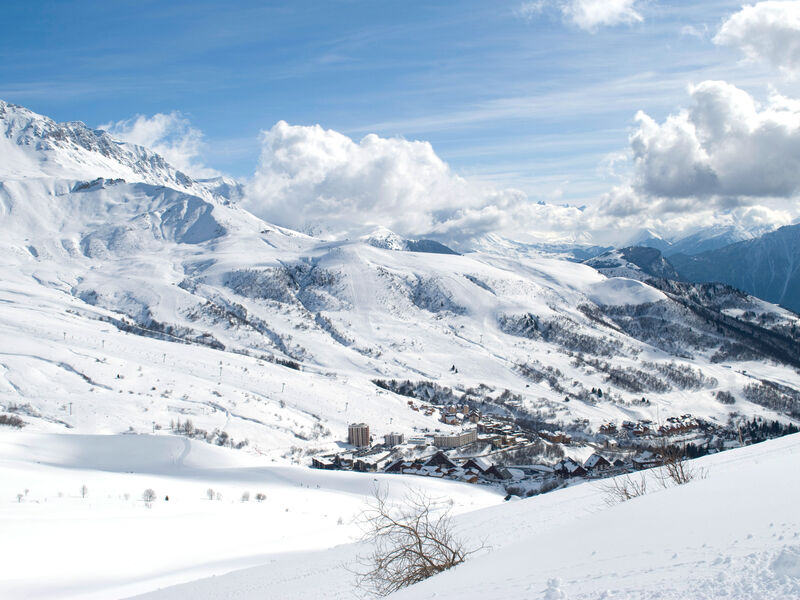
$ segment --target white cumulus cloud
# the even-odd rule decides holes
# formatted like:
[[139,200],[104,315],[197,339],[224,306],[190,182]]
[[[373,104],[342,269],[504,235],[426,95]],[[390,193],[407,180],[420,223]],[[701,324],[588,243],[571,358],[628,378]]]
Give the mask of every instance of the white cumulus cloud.
[[749,59],[764,61],[791,72],[800,71],[800,1],[766,1],[751,5],[746,5],[738,12],[729,17],[722,25],[714,40],[716,44],[739,48]]
[[219,175],[218,171],[204,166],[199,160],[204,146],[202,131],[192,127],[189,120],[176,111],[168,114],[160,113],[150,116],[139,115],[131,119],[108,123],[98,126],[116,139],[146,147],[163,156],[170,164],[193,177],[201,178]]
[[429,143],[395,138],[384,138],[371,134],[357,142],[337,132],[317,126],[294,126],[281,121],[262,135],[263,148],[259,166],[247,188],[245,207],[265,220],[295,229],[329,234],[333,236],[356,235],[378,226],[386,227],[408,238],[431,236],[459,245],[489,232],[526,235],[535,232],[548,236],[574,230],[582,212],[575,208],[536,204],[519,190],[500,190],[468,180],[456,174],[438,157]]
[[[745,91],[723,81],[706,81],[690,88],[691,103],[689,107],[670,116],[661,124],[642,112],[637,115],[638,128],[631,138],[637,190],[652,196],[671,199],[691,198],[712,199],[718,204],[753,204],[752,199],[765,197],[790,198],[800,190],[800,102],[773,94],[763,106]],[[684,203],[676,202],[672,205],[679,209]]]

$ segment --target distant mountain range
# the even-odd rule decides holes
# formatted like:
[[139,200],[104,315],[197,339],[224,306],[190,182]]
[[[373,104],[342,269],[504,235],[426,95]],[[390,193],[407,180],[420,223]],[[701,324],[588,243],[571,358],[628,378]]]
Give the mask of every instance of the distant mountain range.
[[687,253],[671,255],[669,260],[681,276],[688,281],[701,282],[715,281],[725,283],[768,301],[778,304],[800,314],[800,224],[784,227],[756,238],[728,245],[692,256]]
[[[729,244],[695,254],[693,250],[703,247],[711,240],[715,240],[711,245],[722,239],[722,235],[704,236],[698,233],[675,244],[663,243],[664,250],[651,246],[641,245],[609,250],[583,262],[609,275],[638,278],[642,275],[676,281],[700,283],[723,283],[769,302],[777,304],[800,314],[800,224],[783,227],[752,239]],[[684,248],[683,252],[675,253],[671,251],[679,247]],[[644,241],[656,242],[658,238],[652,237]]]
[[747,228],[737,225],[718,225],[701,229],[687,236],[668,240],[652,230],[646,229],[642,230],[630,238],[623,246],[628,247],[640,246],[658,249],[664,256],[668,257],[679,254],[694,255],[724,247],[734,243],[754,239],[773,230],[771,227]]

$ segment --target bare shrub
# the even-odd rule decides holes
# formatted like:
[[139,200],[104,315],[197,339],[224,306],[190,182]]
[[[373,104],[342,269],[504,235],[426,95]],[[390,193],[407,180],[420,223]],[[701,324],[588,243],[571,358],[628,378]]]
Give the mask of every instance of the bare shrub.
[[660,451],[662,466],[655,471],[656,476],[663,487],[669,487],[670,484],[679,485],[683,485],[695,479],[699,474],[701,478],[705,478],[705,473],[701,471],[698,473],[689,463],[685,458],[685,450],[675,446],[669,446],[663,445]]
[[150,488],[143,490],[142,498],[148,508],[152,505],[156,498],[156,494],[154,490]]
[[467,549],[464,543],[455,536],[449,510],[420,492],[411,492],[400,505],[388,504],[386,490],[376,489],[373,499],[362,516],[366,541],[374,547],[369,555],[360,557],[361,572],[356,572],[359,589],[376,596],[386,596],[398,590],[421,581],[464,562],[468,556],[482,548]]
[[638,478],[631,475],[627,475],[613,478],[602,484],[600,488],[604,493],[605,502],[609,505],[617,504],[646,494],[647,490],[647,479],[645,473],[640,473]]
[[242,502],[249,502],[250,498],[250,492],[248,491],[244,491],[246,492],[243,492],[241,499]]
[[206,494],[209,500],[213,500],[215,494],[213,489],[211,488],[209,488],[206,492]]
[[0,414],[0,425],[7,425],[12,427],[21,428],[25,425],[25,422],[20,418],[14,415]]

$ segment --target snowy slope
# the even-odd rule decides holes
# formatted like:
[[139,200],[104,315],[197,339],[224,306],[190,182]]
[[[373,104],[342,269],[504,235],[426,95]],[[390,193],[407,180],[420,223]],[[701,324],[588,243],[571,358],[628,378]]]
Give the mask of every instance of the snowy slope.
[[[312,454],[342,449],[348,422],[366,421],[373,435],[453,428],[408,407],[408,399],[375,384],[375,380],[410,380],[447,398],[467,398],[487,413],[536,419],[591,438],[602,423],[646,419],[656,422],[685,412],[723,426],[732,414],[788,420],[800,418],[800,334],[797,315],[724,287],[655,282],[619,253],[621,272],[613,273],[496,241],[465,255],[408,251],[415,246],[384,229],[360,240],[323,240],[266,224],[236,204],[242,188],[230,180],[193,181],[144,148],[122,144],[79,123],[59,124],[19,107],[0,102],[0,413],[23,419],[23,432],[0,426],[0,520],[12,544],[3,545],[0,597],[121,597],[271,561],[249,573],[197,584],[190,597],[225,597],[227,585],[264,594],[260,581],[269,581],[276,597],[307,598],[327,582],[331,597],[348,597],[352,590],[339,565],[356,547],[327,549],[356,539],[352,521],[377,478],[401,497],[409,478],[316,472],[290,465],[307,465]],[[467,532],[490,535],[498,557],[514,533],[530,537],[532,547],[546,546],[537,518],[576,537],[582,517],[602,506],[596,489],[583,485],[545,498],[508,505],[460,521]],[[684,489],[665,492],[604,512],[617,527],[597,530],[612,540],[624,519],[643,520],[634,507],[700,501],[717,493],[700,480]],[[459,513],[498,503],[495,490],[415,478],[412,484],[453,500]],[[732,477],[719,456],[719,490],[731,491]],[[777,550],[759,533],[760,560],[770,561]],[[629,559],[636,550],[621,537],[613,556]],[[749,474],[758,455],[748,448],[738,468]],[[147,486],[160,498],[150,510],[139,499]],[[504,567],[488,556],[476,559],[497,570],[516,564],[509,556]],[[540,571],[522,584],[540,593]],[[204,498],[208,487],[221,492],[222,500]],[[766,495],[770,483],[750,474]],[[262,489],[269,499],[260,505],[252,500]],[[790,555],[775,571],[793,569]],[[567,449],[580,457],[590,449],[579,446]],[[729,393],[734,405],[720,401],[720,392]],[[788,467],[785,456],[770,471]],[[85,483],[91,495],[76,498]],[[581,569],[593,561],[579,554]],[[789,444],[776,454],[793,455]],[[623,585],[608,579],[609,590]]]
[[[796,508],[800,493],[800,471],[796,468],[800,452],[800,436],[796,435],[692,461],[694,470],[703,476],[683,486],[664,489],[651,479],[649,494],[621,504],[608,505],[602,483],[587,483],[528,499],[465,513],[457,517],[458,530],[470,546],[485,542],[489,547],[464,564],[391,596],[398,599],[465,598],[555,600],[594,600],[618,598],[629,600],[714,599],[739,600],[790,599],[800,597],[800,520]],[[206,579],[140,596],[148,600],[173,600],[178,598],[247,600],[259,598],[292,599],[353,597],[352,578],[345,568],[366,550],[356,545],[295,557],[277,556],[265,564],[212,579]]]
[[[325,241],[263,223],[223,195],[237,188],[230,180],[198,183],[185,178],[148,150],[119,143],[80,124],[59,124],[19,107],[3,104],[0,175],[0,343],[0,410],[18,413],[31,429],[49,431],[70,427],[82,433],[169,430],[171,422],[189,420],[208,432],[219,431],[277,459],[307,460],[310,453],[337,448],[348,421],[369,421],[377,435],[387,431],[444,428],[437,420],[406,409],[406,399],[375,387],[373,379],[429,381],[456,391],[483,390],[473,398],[490,411],[509,411],[495,401],[507,390],[520,398],[519,410],[563,425],[586,419],[591,430],[608,421],[664,418],[687,412],[724,424],[732,408],[717,401],[717,391],[731,392],[740,414],[783,418],[772,407],[752,404],[742,389],[763,379],[797,389],[800,340],[797,316],[742,295],[710,291],[697,303],[689,297],[695,290],[656,290],[628,262],[619,277],[608,277],[590,266],[493,245],[464,256],[404,251],[404,242],[385,229],[362,240]],[[675,364],[702,374],[694,385],[672,384],[643,362],[658,366]],[[600,401],[588,390],[602,387],[607,392]],[[619,370],[625,371],[628,383],[619,384]],[[769,345],[752,342],[768,336]]]
[[468,516],[471,535],[486,534],[493,551],[468,563],[391,597],[396,598],[528,598],[584,600],[606,598],[644,599],[714,598],[734,600],[800,597],[800,518],[795,507],[800,496],[800,439],[797,435],[694,461],[694,467],[706,476],[681,487],[661,489],[651,480],[652,493],[612,507],[604,506],[602,484],[588,484]]
[[[0,546],[3,574],[0,578],[0,597],[10,599],[100,599],[119,598],[152,589],[269,562],[299,553],[308,554],[357,539],[362,533],[354,521],[377,484],[385,488],[394,499],[407,493],[408,479],[379,475],[314,471],[304,468],[271,466],[268,461],[239,452],[179,438],[138,435],[96,436],[7,433],[0,437],[0,525],[5,543]],[[427,478],[413,483],[433,495],[451,498],[458,513],[502,502],[497,492]],[[158,495],[149,509],[142,500],[142,492],[151,488]],[[81,497],[81,487],[87,486],[87,497]],[[207,497],[208,488],[214,491],[213,501]],[[267,498],[257,502],[259,492]]]

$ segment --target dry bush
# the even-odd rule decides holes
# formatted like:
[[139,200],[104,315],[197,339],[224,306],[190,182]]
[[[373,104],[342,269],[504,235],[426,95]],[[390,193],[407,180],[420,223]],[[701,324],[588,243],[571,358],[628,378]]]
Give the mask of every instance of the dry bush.
[[647,479],[645,473],[640,473],[638,478],[628,475],[613,478],[604,483],[600,487],[605,495],[605,502],[609,505],[617,504],[646,494],[647,490]]
[[146,507],[150,508],[155,500],[156,498],[156,494],[154,490],[150,488],[143,491],[142,498],[144,502]]
[[692,481],[695,477],[695,472],[687,463],[681,450],[674,446],[664,447],[661,451],[662,466],[657,471],[657,476],[665,488],[670,482],[676,485],[682,485]]
[[703,479],[707,478],[707,474],[703,469],[697,470],[685,459],[685,448],[681,449],[676,446],[669,446],[664,443],[659,450],[659,454],[661,457],[661,467],[655,470],[655,474],[661,485],[665,488],[671,485],[683,485],[697,478]]
[[466,558],[484,546],[468,550],[463,541],[454,535],[449,507],[443,507],[421,492],[411,492],[400,505],[393,505],[387,502],[387,491],[377,489],[372,500],[362,516],[362,521],[365,531],[364,540],[372,546],[371,554],[359,557],[360,571],[356,570],[357,584],[360,590],[374,596],[386,596],[398,590],[421,581],[464,562]]

